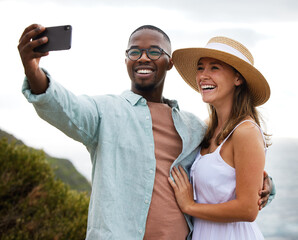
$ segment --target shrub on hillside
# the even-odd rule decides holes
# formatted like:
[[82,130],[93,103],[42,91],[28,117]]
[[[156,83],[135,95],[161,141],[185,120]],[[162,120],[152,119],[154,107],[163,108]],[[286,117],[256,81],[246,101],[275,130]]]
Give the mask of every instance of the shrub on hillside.
[[0,240],[7,240],[84,240],[86,232],[87,217],[89,198],[86,193],[79,193],[69,189],[69,187],[60,181],[54,179],[54,175],[52,170],[45,158],[44,152],[32,149],[24,145],[17,145],[13,143],[8,144],[6,140],[0,140]]

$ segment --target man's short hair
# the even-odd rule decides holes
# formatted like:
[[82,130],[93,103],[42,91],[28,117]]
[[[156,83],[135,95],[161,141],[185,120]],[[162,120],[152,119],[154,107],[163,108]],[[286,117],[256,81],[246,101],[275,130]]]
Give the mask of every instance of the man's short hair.
[[145,29],[149,29],[152,30],[157,31],[163,35],[164,37],[169,43],[171,46],[171,42],[170,39],[166,33],[164,31],[157,27],[152,25],[144,25],[139,27],[135,30],[134,30],[130,36],[129,40],[129,42],[133,34],[137,32],[138,31]]

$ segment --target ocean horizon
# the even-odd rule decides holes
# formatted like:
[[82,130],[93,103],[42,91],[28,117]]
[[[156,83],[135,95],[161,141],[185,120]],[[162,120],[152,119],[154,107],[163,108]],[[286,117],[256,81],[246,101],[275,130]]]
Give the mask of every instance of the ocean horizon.
[[267,152],[266,163],[265,169],[271,177],[272,176],[276,187],[277,193],[274,200],[270,204],[260,211],[256,220],[266,240],[298,240],[298,163],[298,139],[272,139],[273,144],[269,148]]

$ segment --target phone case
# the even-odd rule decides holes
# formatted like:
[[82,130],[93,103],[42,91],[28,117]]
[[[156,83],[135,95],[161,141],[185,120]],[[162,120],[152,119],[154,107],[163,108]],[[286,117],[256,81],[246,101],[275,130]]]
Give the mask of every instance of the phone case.
[[40,34],[33,39],[33,40],[46,36],[48,37],[48,42],[35,48],[34,51],[39,52],[57,51],[60,50],[67,50],[71,48],[72,25],[65,25],[63,26],[49,27],[45,29],[45,31]]

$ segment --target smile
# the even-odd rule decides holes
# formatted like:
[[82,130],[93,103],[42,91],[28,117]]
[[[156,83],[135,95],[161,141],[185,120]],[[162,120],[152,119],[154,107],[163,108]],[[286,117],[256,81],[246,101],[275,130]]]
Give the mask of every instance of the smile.
[[151,69],[138,69],[136,72],[139,74],[149,74],[153,72]]
[[202,85],[201,88],[203,90],[212,90],[216,88],[216,86],[212,85]]

